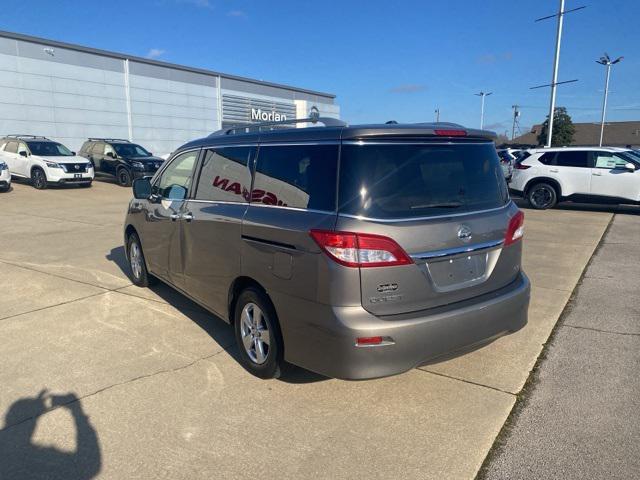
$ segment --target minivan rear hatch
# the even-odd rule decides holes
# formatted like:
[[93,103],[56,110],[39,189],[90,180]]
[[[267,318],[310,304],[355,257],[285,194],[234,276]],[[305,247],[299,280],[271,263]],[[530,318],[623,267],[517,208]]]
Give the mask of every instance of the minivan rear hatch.
[[518,210],[511,202],[493,142],[484,140],[424,139],[405,139],[401,141],[383,141],[377,140],[344,141],[341,150],[339,192],[339,213],[335,231],[381,235],[394,241],[409,255],[411,262],[386,266],[360,266],[362,306],[376,315],[389,315],[421,310],[458,302],[497,290],[513,282],[519,271],[521,253],[519,244],[506,247],[504,241],[509,222]]

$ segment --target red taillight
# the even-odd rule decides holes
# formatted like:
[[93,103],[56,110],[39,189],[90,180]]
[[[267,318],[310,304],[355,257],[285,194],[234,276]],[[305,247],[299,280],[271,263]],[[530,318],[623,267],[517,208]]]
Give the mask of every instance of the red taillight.
[[436,129],[434,131],[436,135],[441,136],[455,137],[466,136],[467,134],[468,133],[464,130],[454,129]]
[[512,244],[519,240],[523,237],[524,229],[524,213],[518,209],[518,212],[510,219],[505,236],[504,247]]
[[531,167],[531,165],[527,165],[520,163],[516,163],[514,167],[515,169],[520,170],[525,170]]
[[333,260],[342,265],[350,267],[374,267],[412,264],[411,259],[397,243],[390,238],[378,235],[359,233],[318,230],[310,230],[310,235],[316,242]]
[[382,343],[383,341],[383,337],[379,336],[374,336],[376,337],[360,337],[356,339],[356,345],[359,346],[378,345]]

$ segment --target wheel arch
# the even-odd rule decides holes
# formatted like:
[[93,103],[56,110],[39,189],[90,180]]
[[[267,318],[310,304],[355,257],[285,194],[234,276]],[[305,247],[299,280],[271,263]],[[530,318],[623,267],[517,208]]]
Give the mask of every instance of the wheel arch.
[[523,195],[525,199],[528,194],[531,187],[540,183],[547,183],[556,189],[557,196],[559,201],[562,196],[562,186],[559,181],[553,178],[541,176],[542,177],[536,177],[528,181],[525,185],[523,191]]
[[128,224],[125,229],[125,233],[124,238],[125,242],[124,247],[125,252],[125,256],[129,261],[128,243],[129,239],[132,234],[136,234],[140,240],[141,243],[142,241],[136,228],[131,224]]
[[29,172],[31,176],[35,170],[40,170],[44,173],[45,177],[46,178],[47,178],[47,174],[46,169],[42,167],[43,166],[36,164],[32,164],[34,165],[31,165]]
[[230,324],[234,324],[234,316],[236,304],[241,292],[250,287],[253,287],[262,292],[271,304],[275,312],[275,307],[273,302],[266,290],[259,282],[252,278],[247,276],[239,276],[230,284],[228,295],[228,307],[227,311],[228,319]]

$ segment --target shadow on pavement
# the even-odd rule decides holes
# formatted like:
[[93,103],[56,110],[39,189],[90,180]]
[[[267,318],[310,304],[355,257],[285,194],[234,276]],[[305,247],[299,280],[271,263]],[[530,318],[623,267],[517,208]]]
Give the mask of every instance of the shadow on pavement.
[[[203,308],[176,290],[162,282],[148,288],[167,303],[178,310],[196,324],[226,350],[235,361],[239,363],[239,353],[235,345],[235,341],[228,341],[234,337],[233,327],[219,317]],[[329,379],[326,377],[293,365],[288,365],[287,369],[283,372],[279,380],[288,383],[297,384],[312,383]],[[106,259],[116,264],[130,279],[131,277],[129,263],[126,257],[124,247],[120,246],[114,248],[106,255]]]
[[[594,212],[602,212],[618,214],[640,215],[640,206],[628,205],[604,204],[593,204],[577,203],[567,201],[558,203],[554,208],[558,210]],[[531,209],[531,208],[526,200],[518,197],[512,197],[513,200],[519,208],[527,209]]]
[[[0,479],[13,479],[82,480],[94,478],[101,470],[101,452],[96,432],[82,408],[80,400],[73,392],[65,395],[49,395],[45,389],[36,396],[21,398],[13,403],[6,412],[3,427],[0,431]],[[39,416],[55,408],[66,408],[74,419],[76,433],[75,450],[70,452],[59,449],[54,446],[37,445],[32,442]]]

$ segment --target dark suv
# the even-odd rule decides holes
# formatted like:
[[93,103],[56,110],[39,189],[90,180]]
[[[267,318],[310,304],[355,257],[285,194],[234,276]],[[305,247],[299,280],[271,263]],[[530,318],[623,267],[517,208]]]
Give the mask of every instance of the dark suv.
[[135,285],[146,286],[158,277],[233,325],[242,363],[251,373],[264,378],[277,376],[286,361],[328,376],[349,379],[373,378],[399,373],[442,355],[476,346],[523,327],[527,323],[530,283],[521,269],[523,215],[509,197],[491,133],[449,124],[375,125],[349,126],[330,119],[320,119],[327,126],[283,129],[281,123],[226,129],[180,147],[153,178],[136,179],[125,223],[124,239]]
[[162,158],[154,156],[140,145],[125,140],[101,138],[90,138],[81,148],[79,155],[89,159],[94,165],[96,174],[106,174],[114,177],[121,186],[131,186],[134,179],[153,175],[164,162]]

